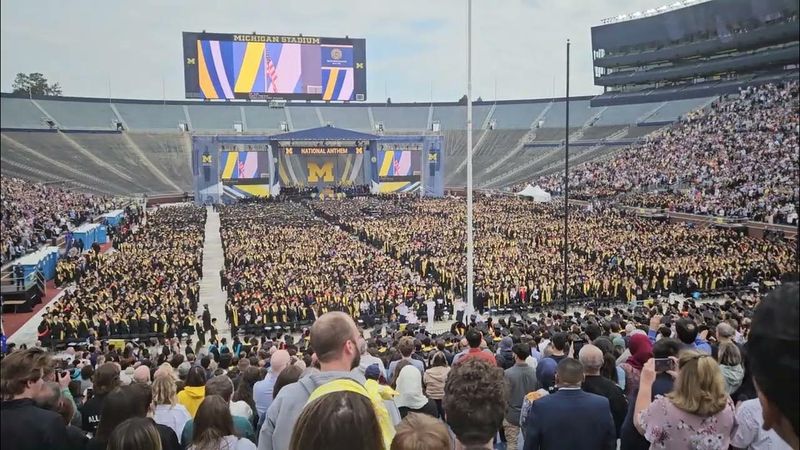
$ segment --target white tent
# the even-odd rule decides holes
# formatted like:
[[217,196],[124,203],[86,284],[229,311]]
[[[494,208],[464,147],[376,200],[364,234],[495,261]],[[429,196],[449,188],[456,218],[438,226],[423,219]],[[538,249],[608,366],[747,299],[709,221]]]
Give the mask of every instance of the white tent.
[[522,196],[528,197],[532,198],[534,202],[547,202],[551,201],[551,195],[538,186],[531,186],[529,183],[523,190],[517,193],[517,195]]

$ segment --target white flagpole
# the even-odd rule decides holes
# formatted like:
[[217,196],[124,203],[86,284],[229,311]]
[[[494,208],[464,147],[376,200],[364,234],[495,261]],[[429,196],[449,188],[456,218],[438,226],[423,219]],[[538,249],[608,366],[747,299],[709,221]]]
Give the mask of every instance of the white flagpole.
[[466,288],[467,306],[469,310],[474,310],[474,301],[473,297],[474,285],[474,266],[473,217],[473,167],[472,154],[473,150],[472,127],[472,108],[471,85],[471,58],[472,0],[468,0],[467,35],[467,121],[466,125],[467,131],[467,178],[466,233],[467,239],[466,258],[467,284]]

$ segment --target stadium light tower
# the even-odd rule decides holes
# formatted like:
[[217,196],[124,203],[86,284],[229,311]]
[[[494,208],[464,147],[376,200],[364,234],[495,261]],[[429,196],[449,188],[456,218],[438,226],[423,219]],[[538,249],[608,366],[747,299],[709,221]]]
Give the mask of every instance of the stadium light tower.
[[471,86],[471,44],[472,14],[472,0],[468,0],[467,23],[467,120],[466,128],[467,130],[467,176],[466,235],[467,239],[466,252],[466,260],[467,284],[466,289],[467,299],[467,304],[470,311],[474,311],[474,303],[473,298],[474,292],[474,275],[473,271],[474,255],[473,228],[473,188],[472,139],[472,109]]

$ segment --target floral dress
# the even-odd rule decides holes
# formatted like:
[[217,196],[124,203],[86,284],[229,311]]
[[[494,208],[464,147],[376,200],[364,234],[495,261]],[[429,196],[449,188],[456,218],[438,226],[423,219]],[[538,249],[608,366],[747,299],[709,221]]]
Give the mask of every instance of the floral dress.
[[735,430],[735,409],[732,400],[728,398],[726,406],[714,416],[702,417],[685,412],[679,409],[666,397],[658,396],[647,409],[641,412],[640,421],[644,430],[644,436],[651,444],[650,449],[679,450],[725,450],[729,448],[731,438]]

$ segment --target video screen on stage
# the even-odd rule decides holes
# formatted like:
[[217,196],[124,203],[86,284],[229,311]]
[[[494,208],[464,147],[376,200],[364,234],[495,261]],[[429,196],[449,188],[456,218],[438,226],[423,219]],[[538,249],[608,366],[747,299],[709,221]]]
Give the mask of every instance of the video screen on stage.
[[274,98],[308,100],[349,101],[366,101],[366,39],[246,34],[230,34],[183,32],[183,38],[186,97],[206,99],[265,99]]
[[222,173],[221,178],[223,181],[238,180],[269,180],[269,152],[243,151],[224,151],[220,153],[220,160],[222,164]]
[[379,172],[379,179],[389,181],[416,181],[420,180],[422,161],[422,152],[418,151],[385,149],[387,150],[378,150]]

